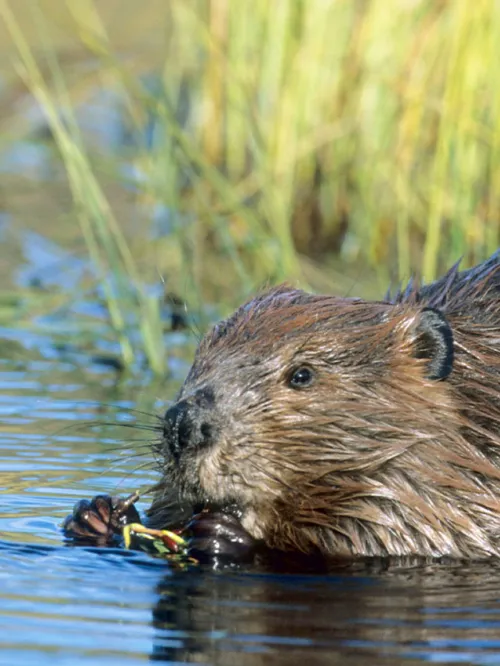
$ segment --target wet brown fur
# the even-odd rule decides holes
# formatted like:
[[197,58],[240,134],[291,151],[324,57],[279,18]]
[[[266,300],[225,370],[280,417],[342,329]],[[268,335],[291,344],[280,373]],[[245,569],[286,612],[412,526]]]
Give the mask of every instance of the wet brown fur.
[[[256,297],[214,328],[202,341],[179,398],[190,400],[199,390],[209,388],[214,394],[213,425],[219,435],[211,448],[185,456],[178,465],[167,457],[163,468],[165,487],[178,487],[180,502],[236,502],[241,509],[244,528],[274,548],[305,551],[317,550],[330,555],[444,555],[472,558],[500,555],[500,258],[498,254],[476,268],[460,273],[456,264],[442,279],[424,288],[413,284],[380,302],[313,295],[282,285]],[[454,366],[448,378],[437,381],[426,378],[427,358],[417,358],[418,324],[424,307],[439,308],[452,328],[454,343]],[[287,384],[294,368],[308,364],[316,372],[316,383],[299,391]],[[161,507],[163,494],[155,502]]]

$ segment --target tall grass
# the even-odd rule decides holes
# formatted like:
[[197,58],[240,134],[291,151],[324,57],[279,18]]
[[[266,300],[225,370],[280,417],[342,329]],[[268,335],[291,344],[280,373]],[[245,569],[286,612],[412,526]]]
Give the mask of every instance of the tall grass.
[[[210,2],[171,2],[172,36],[167,46],[163,83],[165,99],[175,109],[183,83],[189,102],[181,128],[194,153],[179,158],[188,167],[206,162],[223,174],[224,187],[201,178],[211,210],[225,209],[226,229],[230,236],[254,281],[300,274],[296,248],[315,257],[328,250],[364,261],[382,271],[396,262],[401,280],[417,269],[429,279],[464,252],[468,261],[476,261],[497,247],[499,198],[498,138],[499,134],[500,6],[492,0],[471,3],[398,0],[390,3],[334,0],[237,0],[214,0]],[[165,141],[171,141],[174,118],[165,114]],[[203,229],[214,229],[213,220],[198,212]],[[238,203],[252,207],[249,217],[236,209]]]
[[119,344],[124,365],[129,367],[134,361],[133,334],[127,321],[132,311],[137,309],[137,302],[142,312],[138,323],[142,334],[143,349],[153,371],[161,374],[165,369],[164,345],[158,313],[158,303],[142,291],[134,260],[120,228],[92,171],[69,100],[57,59],[49,57],[54,55],[52,49],[48,50],[48,64],[53,86],[51,90],[7,3],[0,0],[0,13],[17,47],[19,56],[18,69],[20,76],[44,110],[65,166],[77,213],[77,217],[91,257],[100,275],[100,280],[104,290],[111,324]]
[[[326,0],[171,0],[157,20],[165,23],[163,65],[154,90],[134,74],[114,46],[97,2],[66,0],[74,34],[101,63],[102,77],[122,95],[132,129],[139,136],[147,124],[154,141],[140,144],[132,158],[142,177],[138,196],[146,211],[163,207],[173,232],[150,247],[151,263],[182,292],[233,303],[264,283],[287,279],[307,283],[305,255],[321,264],[333,256],[374,269],[383,280],[419,272],[428,280],[463,254],[467,263],[481,259],[498,246],[500,198],[500,5],[494,0],[463,2],[424,0],[396,0],[389,2]],[[140,280],[124,239],[101,192],[75,125],[62,125],[57,112],[65,97],[61,61],[53,58],[50,81],[33,75],[38,64],[36,54],[9,25],[23,63],[25,81],[45,110],[63,155],[75,198],[84,215],[87,241],[94,257],[128,279]],[[123,332],[123,314],[115,307],[115,329]],[[50,3],[45,2],[45,20],[50,21]],[[2,0],[3,13],[16,7]]]

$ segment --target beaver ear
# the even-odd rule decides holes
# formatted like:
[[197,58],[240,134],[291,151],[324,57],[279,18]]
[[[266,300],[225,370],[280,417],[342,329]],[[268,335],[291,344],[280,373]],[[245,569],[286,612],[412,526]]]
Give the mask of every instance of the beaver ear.
[[422,309],[416,328],[415,357],[428,359],[427,372],[427,378],[434,380],[441,380],[447,378],[452,371],[454,356],[452,329],[443,313],[431,307]]

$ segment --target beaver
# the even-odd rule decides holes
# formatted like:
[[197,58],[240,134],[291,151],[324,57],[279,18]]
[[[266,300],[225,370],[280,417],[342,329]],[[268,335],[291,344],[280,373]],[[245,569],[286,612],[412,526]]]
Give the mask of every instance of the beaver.
[[[162,481],[149,511],[150,522],[167,527],[174,503],[186,517],[197,506],[209,507],[191,524],[197,545],[216,553],[241,547],[246,552],[256,543],[280,552],[317,553],[325,557],[406,556],[481,558],[500,555],[500,250],[481,265],[460,272],[458,262],[440,279],[423,287],[415,281],[378,301],[311,294],[284,284],[261,293],[217,325],[201,340],[190,370],[175,403],[164,413],[162,438],[153,446],[161,461]],[[106,535],[115,504],[101,496],[100,505],[83,503],[68,520],[65,527],[70,535]]]

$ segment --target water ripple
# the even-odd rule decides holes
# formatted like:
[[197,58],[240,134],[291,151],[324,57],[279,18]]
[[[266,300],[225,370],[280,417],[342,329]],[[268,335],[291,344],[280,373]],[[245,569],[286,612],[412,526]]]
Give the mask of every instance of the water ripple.
[[[243,571],[176,570],[168,564],[142,554],[115,549],[95,549],[64,546],[59,525],[76,500],[100,492],[125,494],[152,484],[158,479],[148,454],[148,440],[155,434],[121,427],[135,423],[135,409],[160,414],[175,387],[162,386],[162,392],[128,384],[117,387],[113,373],[92,372],[44,353],[44,359],[31,352],[22,360],[0,362],[0,655],[0,664],[134,665],[151,660],[173,664],[282,665],[306,662],[310,666],[337,664],[413,664],[422,662],[500,664],[500,572],[497,563],[405,567],[398,563],[380,566],[361,563],[322,575],[277,574],[254,568]],[[27,350],[50,344],[31,334]],[[154,416],[138,415],[140,422],[154,424]]]

